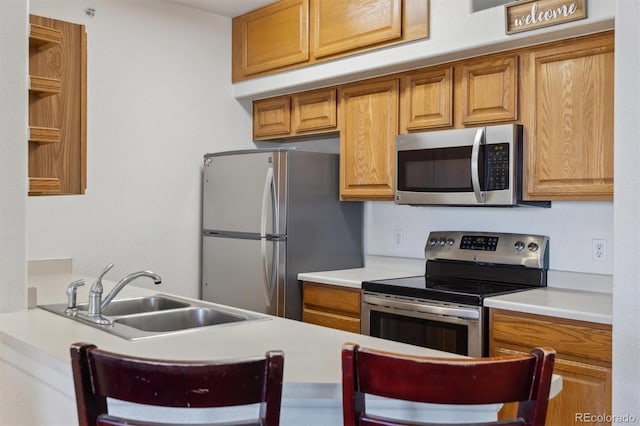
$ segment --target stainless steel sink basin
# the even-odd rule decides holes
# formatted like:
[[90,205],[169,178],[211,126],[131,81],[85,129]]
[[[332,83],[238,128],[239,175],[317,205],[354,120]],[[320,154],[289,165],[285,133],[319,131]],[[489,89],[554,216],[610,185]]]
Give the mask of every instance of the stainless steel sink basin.
[[[118,316],[142,313],[189,307],[189,303],[158,295],[156,296],[144,297],[128,299],[114,300],[103,310],[103,315],[108,316]],[[87,311],[89,304],[80,304],[76,307],[81,311]]]
[[267,320],[270,316],[245,311],[202,301],[187,300],[158,294],[153,296],[114,300],[103,311],[103,316],[110,320],[112,324],[104,325],[95,323],[87,315],[87,304],[79,304],[76,311],[71,313],[66,312],[67,303],[39,305],[40,308],[129,340],[134,340],[198,330],[208,327],[238,324],[248,321]]
[[208,326],[248,320],[248,317],[209,308],[197,307],[191,308],[179,309],[158,313],[153,313],[142,315],[138,315],[120,318],[115,320],[114,323],[126,325],[141,330],[152,332],[167,332]]

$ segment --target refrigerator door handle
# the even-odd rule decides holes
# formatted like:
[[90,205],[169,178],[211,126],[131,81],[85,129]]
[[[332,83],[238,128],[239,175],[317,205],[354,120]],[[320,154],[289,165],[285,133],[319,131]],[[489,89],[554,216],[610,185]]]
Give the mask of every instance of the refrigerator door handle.
[[264,187],[262,205],[260,234],[261,238],[261,254],[264,267],[264,276],[263,284],[266,306],[271,307],[273,300],[273,295],[277,278],[278,244],[275,240],[274,251],[272,264],[270,266],[268,261],[267,246],[268,242],[266,232],[267,222],[269,207],[271,207],[273,227],[274,234],[279,232],[277,223],[278,211],[278,206],[277,202],[275,180],[272,167],[267,169]]

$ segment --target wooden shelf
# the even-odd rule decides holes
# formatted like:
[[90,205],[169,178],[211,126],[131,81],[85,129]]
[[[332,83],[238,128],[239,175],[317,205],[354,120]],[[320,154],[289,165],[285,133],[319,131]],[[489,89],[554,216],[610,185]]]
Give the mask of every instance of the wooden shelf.
[[61,79],[50,78],[35,76],[30,76],[29,91],[37,94],[41,97],[45,97],[60,94],[61,92]]
[[41,50],[44,50],[62,43],[62,34],[59,30],[34,24],[30,24],[29,43],[29,47],[35,47]]
[[42,144],[59,143],[61,139],[61,133],[60,129],[56,128],[30,126],[29,131],[29,141]]
[[54,194],[61,193],[61,186],[60,179],[56,178],[37,178],[29,177],[29,195]]

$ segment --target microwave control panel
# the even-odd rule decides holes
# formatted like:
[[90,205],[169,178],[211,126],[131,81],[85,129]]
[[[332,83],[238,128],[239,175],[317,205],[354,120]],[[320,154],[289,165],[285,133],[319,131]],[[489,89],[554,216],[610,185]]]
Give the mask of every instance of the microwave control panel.
[[485,147],[486,164],[487,168],[486,185],[486,190],[502,190],[509,189],[509,143],[501,143],[499,144],[490,144]]

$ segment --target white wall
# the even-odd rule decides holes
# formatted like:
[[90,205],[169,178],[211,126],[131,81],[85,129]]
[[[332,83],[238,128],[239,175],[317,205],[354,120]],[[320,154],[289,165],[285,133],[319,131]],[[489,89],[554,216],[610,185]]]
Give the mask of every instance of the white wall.
[[[614,214],[616,255],[614,272],[613,312],[613,414],[619,416],[632,415],[637,418],[634,423],[640,421],[640,236],[640,172],[638,168],[640,153],[638,142],[640,138],[640,83],[638,79],[640,72],[640,3],[635,0],[617,0],[615,60],[615,116],[614,120],[615,142],[615,209]],[[622,419],[615,424],[630,424]]]
[[[116,265],[107,277],[115,280],[127,273],[142,269],[152,269],[163,277],[162,290],[197,297],[200,277],[200,174],[203,153],[251,146],[251,124],[249,115],[232,96],[230,82],[231,19],[159,1],[94,0],[31,0],[30,13],[86,25],[88,44],[88,82],[87,193],[79,196],[29,197],[27,206],[28,259],[73,258],[75,272],[95,275],[110,261]],[[95,16],[91,18],[84,13],[86,7],[95,8]]]
[[26,61],[27,41],[27,29],[26,25],[27,5],[24,0],[5,0],[0,2],[0,312],[7,312],[26,308],[26,220],[25,220],[27,184],[26,170],[27,166],[27,77],[28,69]]
[[[526,233],[546,235],[550,237],[550,268],[556,270],[608,274],[613,274],[614,246],[613,221],[613,202],[552,202],[552,208],[525,207],[507,208],[465,208],[459,207],[401,206],[388,202],[369,202],[366,209],[367,218],[366,225],[368,254],[424,258],[424,245],[428,232],[436,230],[459,230]],[[594,261],[592,257],[592,242],[594,238],[607,240],[607,262]],[[403,243],[401,247],[396,246],[393,239],[394,231],[403,230]]]

